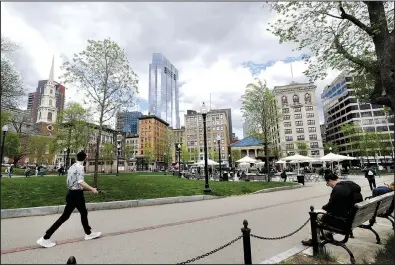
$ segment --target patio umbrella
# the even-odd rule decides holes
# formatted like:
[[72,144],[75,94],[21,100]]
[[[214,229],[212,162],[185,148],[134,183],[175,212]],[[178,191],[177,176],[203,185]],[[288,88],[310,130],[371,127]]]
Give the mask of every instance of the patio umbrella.
[[255,159],[248,157],[250,156],[246,156],[236,161],[238,163],[244,163],[242,162],[247,163],[255,163],[256,161]]
[[320,158],[321,161],[324,161],[331,162],[331,167],[333,172],[333,162],[336,161],[337,161],[339,165],[340,160],[341,161],[348,160],[353,160],[358,159],[353,157],[341,155],[330,152],[330,153]]
[[281,158],[281,160],[286,161],[292,161],[298,164],[298,174],[299,176],[300,168],[300,162],[311,162],[315,159],[306,156],[302,156],[302,155],[297,154],[295,155],[290,156],[283,158]]
[[[207,160],[209,166],[219,165],[218,164],[218,163],[210,159]],[[200,160],[199,162],[195,163],[195,165],[202,166],[206,165],[205,164],[205,160]]]

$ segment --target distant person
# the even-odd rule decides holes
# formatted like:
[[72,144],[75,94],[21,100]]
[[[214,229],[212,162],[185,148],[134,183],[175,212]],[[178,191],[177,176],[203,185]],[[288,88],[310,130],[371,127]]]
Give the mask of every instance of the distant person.
[[37,178],[39,171],[39,167],[40,166],[36,165],[35,170],[35,175]]
[[29,166],[26,166],[25,173],[25,177],[30,177],[30,172],[31,170]]
[[13,177],[12,176],[13,170],[13,166],[11,165],[12,166],[8,166],[6,171],[9,178]]
[[369,183],[370,189],[373,191],[374,188],[376,188],[375,175],[375,171],[371,168],[369,168],[365,170],[365,179],[366,177]]
[[282,181],[286,182],[287,178],[286,170],[284,169],[281,174],[280,177],[284,180]]
[[92,232],[91,228],[88,221],[88,213],[86,208],[84,195],[83,191],[86,190],[92,192],[90,193],[98,194],[98,190],[94,188],[87,184],[84,180],[84,168],[83,164],[87,156],[83,150],[77,154],[77,162],[70,167],[68,171],[67,178],[67,185],[69,190],[66,197],[66,205],[63,213],[60,217],[46,232],[44,236],[40,238],[37,242],[40,246],[47,248],[53,247],[57,244],[50,240],[50,238],[57,229],[66,221],[67,221],[75,208],[80,212],[81,218],[81,222],[85,232],[85,240],[88,240],[96,238],[100,236],[102,232]]
[[[332,193],[331,191],[329,202],[321,208],[329,215],[322,216],[318,221],[334,227],[336,228],[343,229],[346,224],[342,219],[348,218],[352,214],[355,204],[364,201],[361,192],[361,187],[357,184],[352,181],[340,181],[337,175],[333,174],[330,174],[325,176],[326,185],[332,188]],[[302,244],[308,246],[312,246],[312,239],[304,240],[303,239]],[[328,232],[326,235],[328,237],[333,237],[333,234]]]

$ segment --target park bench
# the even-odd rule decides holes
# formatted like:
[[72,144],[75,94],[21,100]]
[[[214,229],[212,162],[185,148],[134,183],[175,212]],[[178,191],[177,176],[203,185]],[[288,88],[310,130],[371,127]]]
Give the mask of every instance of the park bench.
[[[351,263],[355,265],[355,259],[353,253],[347,248],[346,244],[351,236],[352,238],[352,230],[355,228],[361,228],[370,230],[375,234],[377,243],[378,244],[382,243],[378,234],[373,228],[374,223],[375,224],[377,216],[388,212],[391,206],[391,203],[394,198],[394,192],[368,199],[362,202],[355,204],[352,214],[347,218],[339,218],[321,211],[315,211],[313,206],[310,207],[310,216],[313,252],[314,256],[318,254],[320,248],[322,249],[327,243],[344,248],[349,254]],[[319,215],[328,216],[344,222],[343,228],[334,227],[320,221]],[[344,236],[343,240],[337,240],[332,237],[326,236],[325,232],[330,232]],[[319,242],[318,240],[319,232],[323,241]],[[364,223],[368,222],[368,224]]]
[[[393,196],[389,196],[383,199],[381,203],[380,204],[378,211],[377,209],[377,213],[376,217],[383,218],[384,218],[390,221],[394,230],[395,230],[395,225],[394,218],[395,220],[394,214],[394,192],[390,192]],[[366,196],[365,200],[375,198],[371,196],[367,197]],[[389,208],[388,206],[389,204]]]

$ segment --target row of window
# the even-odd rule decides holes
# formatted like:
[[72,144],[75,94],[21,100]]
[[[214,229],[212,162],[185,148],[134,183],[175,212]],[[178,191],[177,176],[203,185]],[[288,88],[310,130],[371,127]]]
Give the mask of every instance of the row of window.
[[[319,146],[318,142],[311,142],[310,144],[310,148],[319,148]],[[295,147],[296,146],[292,143],[288,143],[290,144],[286,144],[286,149],[294,149]]]
[[[197,146],[198,145],[198,141],[188,141],[187,144],[188,146],[193,145]],[[218,144],[216,139],[214,139],[213,142],[213,144]],[[199,143],[199,145],[203,145],[203,140],[200,140]],[[221,139],[221,144],[224,144],[224,139]],[[208,140],[207,142],[209,145],[210,140]]]
[[[294,118],[297,119],[301,119],[303,118],[302,114],[294,114]],[[290,120],[291,118],[291,116],[289,115],[283,115],[283,120]],[[306,116],[308,118],[312,118],[314,117],[314,113],[307,113]]]
[[[311,103],[311,95],[308,93],[306,93],[304,97],[305,103]],[[293,103],[300,103],[300,101],[299,96],[295,94],[296,95],[293,95],[292,99]],[[288,104],[288,100],[287,96],[283,95],[285,96],[282,96],[281,101],[283,105],[287,105]]]
[[[304,128],[296,128],[296,133],[304,133]],[[284,134],[292,134],[292,129],[285,129],[284,132]],[[309,132],[316,132],[315,127],[309,127]]]
[[[219,120],[223,120],[224,116],[223,114],[218,114],[220,115],[210,115],[207,117],[207,121],[209,121],[211,119],[213,121]],[[200,114],[199,116],[189,117],[186,118],[186,122],[193,122],[202,121],[202,117]]]
[[[307,124],[310,125],[315,125],[315,120],[307,120]],[[295,121],[295,125],[298,126],[303,126],[303,121]],[[291,127],[292,123],[291,125],[291,122],[284,122],[283,125],[284,123],[284,127]]]
[[[313,111],[313,106],[306,106],[305,109],[307,111]],[[301,107],[295,107],[294,109],[293,107],[294,112],[301,112]],[[284,113],[289,113],[290,111],[290,109],[288,108],[283,108],[282,111]]]

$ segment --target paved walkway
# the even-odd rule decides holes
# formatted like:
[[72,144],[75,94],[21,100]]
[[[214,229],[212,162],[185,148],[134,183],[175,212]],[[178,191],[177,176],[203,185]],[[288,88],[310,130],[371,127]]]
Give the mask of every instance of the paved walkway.
[[[264,236],[280,236],[293,231],[308,219],[309,206],[313,205],[318,208],[327,202],[331,190],[322,182],[306,184],[305,188],[269,193],[230,197],[222,199],[187,203],[91,212],[89,216],[92,227],[104,233],[103,237],[92,241],[82,241],[83,233],[78,214],[74,214],[54,235],[52,239],[58,242],[59,246],[49,249],[36,248],[35,242],[60,215],[54,215],[18,218],[1,220],[1,263],[65,263],[69,256],[74,255],[79,263],[174,263],[181,262],[212,250],[241,235],[242,220],[247,219],[254,234]],[[309,226],[290,238],[276,241],[265,241],[251,238],[253,263],[258,263],[295,246],[309,234]],[[242,240],[221,251],[198,261],[198,263],[220,263],[239,264],[243,262]],[[362,176],[354,180],[362,186],[364,196],[371,195],[367,182]],[[393,181],[393,175],[377,178],[378,186]]]

